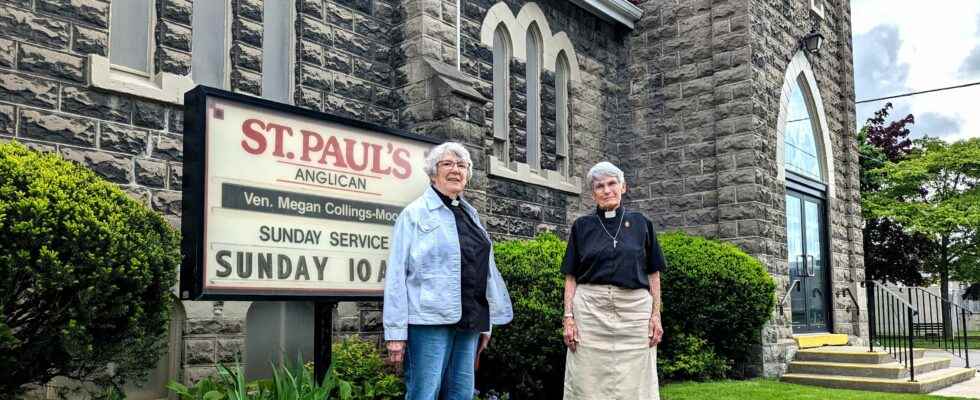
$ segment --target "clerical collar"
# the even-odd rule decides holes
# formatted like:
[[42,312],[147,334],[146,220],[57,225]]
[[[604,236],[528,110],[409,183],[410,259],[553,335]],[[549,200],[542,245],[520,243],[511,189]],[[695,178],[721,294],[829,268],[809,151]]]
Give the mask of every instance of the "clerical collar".
[[440,198],[447,207],[459,206],[461,198],[461,196],[457,195],[457,199],[454,200],[440,192],[435,186],[431,187]]
[[621,205],[614,210],[608,211],[602,209],[597,206],[596,209],[596,213],[604,219],[609,219],[618,218],[622,212],[623,208]]

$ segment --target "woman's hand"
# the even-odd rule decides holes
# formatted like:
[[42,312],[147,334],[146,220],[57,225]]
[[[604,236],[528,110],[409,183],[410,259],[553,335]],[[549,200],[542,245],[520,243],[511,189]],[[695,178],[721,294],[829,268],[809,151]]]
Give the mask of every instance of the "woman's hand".
[[388,362],[399,368],[404,359],[405,349],[407,345],[406,341],[395,340],[391,341],[387,341],[386,346],[388,353]]
[[649,347],[653,347],[658,345],[662,339],[663,331],[661,322],[659,314],[655,314],[651,316],[649,324]]
[[577,345],[580,339],[574,317],[565,317],[563,322],[564,330],[564,342],[569,349],[573,352],[575,352],[577,348]]
[[491,335],[483,333],[480,336],[478,348],[477,353],[478,355],[484,351],[489,345],[491,339]]

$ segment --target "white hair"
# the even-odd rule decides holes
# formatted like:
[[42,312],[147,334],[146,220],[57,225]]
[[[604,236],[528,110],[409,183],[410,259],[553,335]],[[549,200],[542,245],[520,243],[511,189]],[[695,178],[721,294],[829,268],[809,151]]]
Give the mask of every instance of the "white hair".
[[624,172],[613,164],[607,161],[603,161],[594,165],[589,171],[587,175],[587,178],[590,183],[590,186],[595,184],[596,180],[605,177],[615,177],[618,181],[621,184],[625,183]]
[[467,162],[469,166],[467,169],[467,176],[471,175],[473,165],[469,151],[462,145],[456,142],[445,142],[431,149],[425,159],[424,171],[430,178],[436,176],[437,172],[437,163],[442,160],[447,153],[452,153],[457,157]]

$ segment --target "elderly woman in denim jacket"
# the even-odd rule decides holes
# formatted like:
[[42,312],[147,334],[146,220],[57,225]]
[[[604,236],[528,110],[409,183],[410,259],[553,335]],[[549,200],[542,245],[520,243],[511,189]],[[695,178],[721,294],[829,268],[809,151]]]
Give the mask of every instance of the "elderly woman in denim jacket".
[[461,197],[470,176],[472,164],[469,152],[459,143],[447,142],[432,149],[426,159],[425,169],[432,183],[420,197],[403,209],[395,224],[385,286],[383,312],[384,332],[390,363],[405,363],[406,396],[407,400],[462,399],[473,399],[475,361],[477,356],[489,344],[491,325],[507,324],[512,318],[512,308],[508,292],[494,261],[490,237],[482,226],[475,209]]

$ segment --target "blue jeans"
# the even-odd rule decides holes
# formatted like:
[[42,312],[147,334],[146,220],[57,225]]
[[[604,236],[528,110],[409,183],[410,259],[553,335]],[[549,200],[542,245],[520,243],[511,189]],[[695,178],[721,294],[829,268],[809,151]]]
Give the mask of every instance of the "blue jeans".
[[475,386],[474,364],[480,333],[459,331],[452,325],[409,325],[405,364],[406,400],[472,400]]

